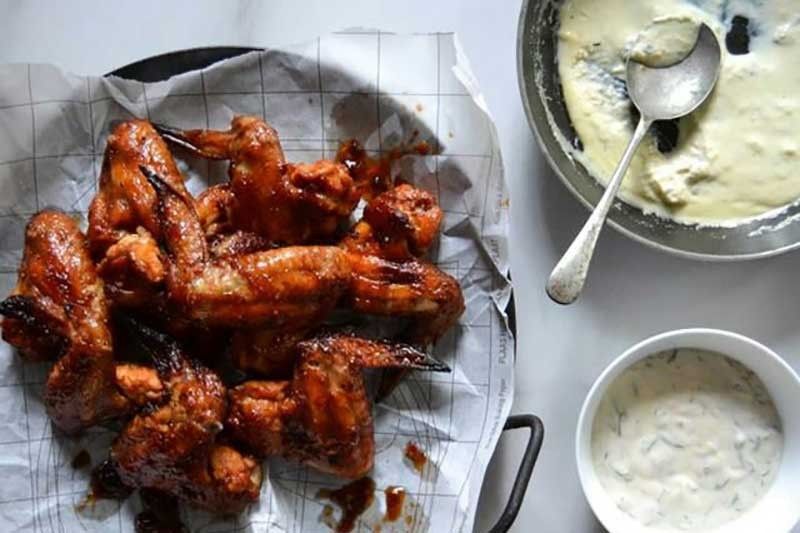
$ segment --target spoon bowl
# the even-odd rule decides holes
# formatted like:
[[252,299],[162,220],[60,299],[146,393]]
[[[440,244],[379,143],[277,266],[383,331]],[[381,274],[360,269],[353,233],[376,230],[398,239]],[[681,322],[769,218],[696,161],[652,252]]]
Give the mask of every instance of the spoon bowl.
[[689,114],[705,101],[713,89],[719,76],[721,63],[721,50],[715,35],[707,25],[702,24],[699,29],[697,39],[694,46],[687,56],[677,63],[662,67],[652,67],[631,59],[627,60],[626,73],[629,97],[642,115],[654,120],[670,120]]
[[709,27],[704,24],[699,28],[695,43],[688,55],[673,65],[658,67],[647,66],[634,60],[628,60],[626,71],[628,94],[640,113],[640,119],[634,134],[606,188],[605,192],[580,232],[555,267],[546,285],[546,291],[555,302],[566,305],[574,302],[583,290],[596,243],[623,179],[635,152],[654,121],[678,118],[690,113],[702,104],[711,93],[719,77],[721,61],[721,48],[716,37]]

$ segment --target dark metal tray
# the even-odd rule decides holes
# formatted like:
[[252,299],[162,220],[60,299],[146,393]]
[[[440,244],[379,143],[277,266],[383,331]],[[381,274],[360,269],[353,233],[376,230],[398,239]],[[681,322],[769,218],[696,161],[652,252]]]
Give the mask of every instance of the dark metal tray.
[[[155,82],[165,80],[173,76],[190,71],[204,68],[218,61],[230,58],[259,49],[246,47],[210,47],[183,50],[150,57],[119,68],[107,74],[143,82]],[[510,529],[520,510],[544,437],[544,426],[539,418],[531,414],[510,415],[504,426],[504,431],[525,428],[530,428],[530,436],[521,460],[520,466],[505,507],[494,526],[488,531],[492,533],[505,533]],[[512,298],[507,309],[510,329],[516,335],[515,311]]]

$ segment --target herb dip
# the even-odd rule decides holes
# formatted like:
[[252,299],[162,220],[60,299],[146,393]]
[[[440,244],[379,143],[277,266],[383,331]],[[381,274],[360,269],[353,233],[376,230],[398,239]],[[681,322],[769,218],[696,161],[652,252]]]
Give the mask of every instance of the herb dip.
[[691,349],[681,349],[651,355],[627,368],[609,387],[600,404],[593,423],[591,448],[593,465],[600,482],[620,510],[644,525],[661,531],[695,531],[711,529],[736,519],[756,504],[767,492],[775,479],[781,462],[783,439],[779,415],[764,385],[754,373],[737,361],[717,353]]

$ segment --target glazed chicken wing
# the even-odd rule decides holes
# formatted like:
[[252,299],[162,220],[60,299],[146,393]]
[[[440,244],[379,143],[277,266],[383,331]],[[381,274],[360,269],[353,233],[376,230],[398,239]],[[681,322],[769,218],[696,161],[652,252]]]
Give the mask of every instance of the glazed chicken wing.
[[433,342],[450,327],[454,324],[464,309],[464,300],[458,281],[432,264],[420,261],[393,262],[374,256],[351,254],[349,258],[352,271],[351,287],[344,300],[344,305],[358,312],[384,316],[398,316],[410,318],[413,324],[406,335],[407,339],[417,344],[425,345]]
[[142,120],[130,120],[118,123],[108,137],[98,190],[89,208],[89,227],[88,234],[92,255],[99,262],[98,269],[113,302],[129,307],[146,306],[164,290],[164,259],[159,249],[161,229],[158,219],[156,194],[139,168],[142,164],[154,170],[180,195],[187,201],[192,201],[177,166],[164,141],[149,122]]
[[33,359],[56,361],[48,376],[45,387],[44,400],[49,416],[58,427],[67,432],[76,431],[123,412],[127,403],[114,386],[114,365],[108,312],[102,283],[91,260],[86,240],[73,219],[64,213],[44,210],[33,217],[26,228],[24,253],[16,286],[11,296],[0,304],[0,312],[6,317],[3,321],[3,338],[18,348],[23,356]]
[[227,326],[281,325],[294,322],[301,322],[320,315],[333,308],[346,287],[350,276],[349,264],[343,250],[334,246],[287,247],[251,254],[211,259],[201,225],[192,204],[187,202],[156,175],[143,168],[158,195],[161,226],[164,239],[171,260],[167,276],[168,296],[188,317],[209,324]]
[[355,479],[363,476],[372,468],[374,457],[374,441],[371,407],[365,388],[361,368],[413,368],[437,371],[450,371],[447,367],[409,346],[368,340],[346,335],[331,335],[300,342],[297,346],[297,358],[292,381],[251,381],[234,388],[230,393],[231,405],[227,423],[233,438],[261,456],[279,455],[294,461],[305,463],[324,472]]
[[377,256],[392,261],[404,261],[424,256],[438,235],[443,213],[436,200],[430,193],[407,184],[402,184],[377,196],[365,207],[362,218],[342,241],[342,245],[349,250],[367,255]]
[[[421,259],[427,252],[438,234],[443,214],[435,199],[430,193],[404,183],[375,197],[366,207],[362,218],[342,242],[342,246],[349,251],[353,276],[348,303],[355,310],[369,314],[407,316],[413,323],[405,335],[406,339],[417,344],[426,345],[433,342],[456,322],[464,308],[463,295],[457,281],[431,264]],[[377,397],[382,400],[391,393],[408,371],[401,369],[388,369],[383,374]]]
[[[413,318],[414,325],[408,334],[409,340],[422,343],[431,342],[450,326],[463,310],[463,297],[456,281],[428,263],[416,259],[427,252],[437,235],[442,217],[442,212],[431,193],[406,185],[401,185],[378,196],[367,205],[361,220],[340,245],[349,252],[348,259],[354,276],[351,280],[351,292],[344,300],[354,310],[371,314],[404,316]],[[240,330],[234,334],[231,353],[235,366],[272,378],[283,376],[290,372],[294,354],[294,344],[310,333],[325,316],[318,316],[304,323],[295,323],[289,328],[274,329]]]
[[89,229],[88,236],[94,258],[101,259],[108,248],[130,233],[135,233],[138,227],[143,227],[158,240],[160,236],[156,210],[157,197],[139,167],[144,166],[159,174],[176,192],[188,200],[190,196],[184,185],[184,181],[166,144],[150,123],[144,120],[129,120],[116,124],[108,138],[99,183],[99,189],[89,208]]
[[425,344],[433,342],[454,323],[464,310],[464,298],[457,280],[419,257],[427,252],[436,237],[443,214],[431,194],[408,185],[401,185],[376,197],[365,209],[362,219],[340,245],[349,252],[348,257],[352,272],[351,285],[344,303],[355,311],[369,314],[391,316],[404,316],[412,319],[413,325],[406,339],[414,343]]
[[166,126],[155,126],[165,138],[203,157],[231,160],[228,187],[212,192],[204,203],[214,215],[227,214],[232,228],[255,233],[275,244],[288,245],[318,242],[334,235],[353,210],[359,198],[347,169],[339,163],[323,160],[310,164],[292,164],[286,163],[277,132],[258,117],[234,117],[229,131],[195,130],[180,131]]
[[126,368],[128,380],[125,390],[130,394],[135,390],[146,391],[152,401],[155,393],[167,398],[164,402],[153,401],[154,408],[143,411],[132,418],[113,444],[111,458],[123,482],[129,486],[160,490],[205,509],[234,514],[258,498],[261,480],[260,465],[251,457],[241,453],[233,447],[217,442],[217,436],[222,430],[227,407],[226,389],[216,374],[187,358],[174,341],[146,327],[131,322],[142,337],[142,345],[153,360],[160,384],[156,384],[152,375],[140,369]]

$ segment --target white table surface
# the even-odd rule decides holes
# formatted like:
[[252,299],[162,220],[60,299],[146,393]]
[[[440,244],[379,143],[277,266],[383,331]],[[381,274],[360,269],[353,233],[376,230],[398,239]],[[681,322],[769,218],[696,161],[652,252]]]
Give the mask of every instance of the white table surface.
[[[717,327],[740,332],[770,345],[799,370],[800,312],[796,275],[800,262],[796,254],[769,260],[740,264],[705,264],[664,256],[609,231],[602,237],[585,294],[579,303],[566,309],[551,303],[543,292],[544,278],[587,214],[554,177],[540,155],[526,121],[519,96],[516,69],[516,32],[520,1],[508,0],[300,1],[174,1],[140,0],[133,2],[0,0],[0,62],[50,62],[80,74],[99,74],[150,55],[190,47],[214,45],[264,46],[302,41],[330,31],[361,26],[399,32],[457,31],[498,126],[512,201],[512,269],[515,282],[519,332],[514,412],[537,413],[547,425],[545,443],[522,509],[512,531],[558,533],[601,531],[581,493],[573,460],[573,439],[578,410],[591,383],[608,362],[636,341],[665,330],[689,326]],[[489,528],[502,508],[525,442],[525,432],[503,436],[484,484],[476,525],[478,533]]]

